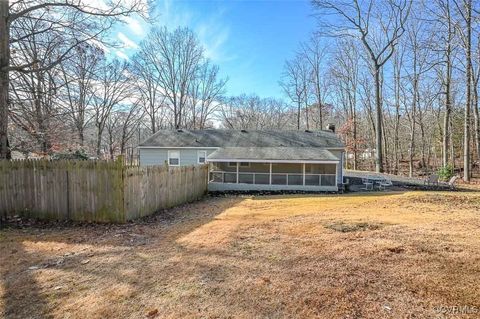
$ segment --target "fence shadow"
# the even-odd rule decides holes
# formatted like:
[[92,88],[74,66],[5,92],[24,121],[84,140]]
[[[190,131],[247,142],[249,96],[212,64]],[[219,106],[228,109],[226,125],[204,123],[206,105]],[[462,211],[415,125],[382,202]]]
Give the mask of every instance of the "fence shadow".
[[[26,251],[24,246],[21,242],[13,240],[8,242],[8,247],[2,247],[2,256],[0,260],[1,285],[3,286],[3,301],[4,307],[1,312],[3,314],[2,318],[49,318],[48,309],[48,300],[43,293],[35,277],[36,268],[29,268],[38,263],[38,257]],[[21,305],[27,302],[35,306],[35,309],[27,309]]]
[[[58,304],[56,286],[65,286],[70,282],[79,282],[78,289],[84,289],[97,295],[99,287],[108,287],[118,285],[128,286],[132,295],[142,294],[143,289],[159,278],[159,269],[151,269],[151,262],[143,258],[146,251],[154,250],[157,257],[161,260],[169,260],[182,253],[183,247],[179,239],[210,223],[226,210],[245,199],[239,198],[207,198],[207,199],[159,212],[151,216],[125,224],[47,223],[36,223],[29,225],[9,224],[8,228],[0,231],[1,270],[3,291],[3,307],[0,311],[5,318],[50,318],[54,309]],[[56,275],[45,276],[45,271]],[[55,264],[60,258],[62,263]],[[90,262],[82,264],[86,259]],[[32,265],[36,269],[29,269]],[[27,251],[25,244],[29,246]]]

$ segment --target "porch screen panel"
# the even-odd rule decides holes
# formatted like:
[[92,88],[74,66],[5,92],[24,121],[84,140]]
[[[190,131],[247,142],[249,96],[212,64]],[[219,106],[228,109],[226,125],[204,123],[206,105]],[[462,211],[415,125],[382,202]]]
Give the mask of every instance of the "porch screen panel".
[[335,181],[336,175],[322,175],[321,178],[321,185],[324,186],[335,186],[336,184],[336,179]]
[[303,185],[303,175],[295,175],[289,174],[288,177],[288,185]]
[[319,186],[320,184],[320,176],[318,175],[305,175],[305,185],[312,186]]
[[225,173],[224,176],[225,180],[223,181],[226,183],[236,183],[236,173]]
[[272,175],[272,184],[277,185],[286,185],[287,183],[287,175],[285,174],[276,174]]
[[239,183],[252,184],[253,184],[254,178],[254,174],[250,173],[239,173]]
[[210,175],[210,181],[215,182],[221,182],[219,183],[223,182],[223,173],[221,172],[211,172]]
[[270,182],[269,174],[261,174],[257,173],[256,175],[255,173],[255,184],[269,184]]

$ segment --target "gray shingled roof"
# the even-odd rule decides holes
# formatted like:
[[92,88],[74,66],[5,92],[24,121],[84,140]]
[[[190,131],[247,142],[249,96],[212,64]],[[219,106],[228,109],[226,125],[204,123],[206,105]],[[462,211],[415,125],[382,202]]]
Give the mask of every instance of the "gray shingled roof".
[[295,131],[291,130],[287,131],[279,130],[248,130],[244,132],[237,130],[221,130],[212,129],[208,130],[160,130],[140,144],[140,146],[175,147],[309,147],[332,148],[343,148],[344,146],[339,137],[335,134],[329,131]]
[[221,160],[231,160],[235,159],[256,160],[293,160],[316,161],[338,161],[339,159],[327,150],[315,147],[229,147],[225,148],[220,148],[208,156],[208,161]]

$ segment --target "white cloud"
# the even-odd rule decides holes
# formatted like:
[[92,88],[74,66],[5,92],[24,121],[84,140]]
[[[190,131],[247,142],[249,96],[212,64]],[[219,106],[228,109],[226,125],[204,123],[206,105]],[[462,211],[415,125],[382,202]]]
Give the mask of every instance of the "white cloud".
[[195,28],[195,32],[196,32],[205,49],[205,53],[206,57],[214,61],[224,61],[231,60],[233,57],[226,52],[225,45],[228,41],[230,32],[228,27],[219,25],[215,23],[206,23],[202,24]]
[[208,15],[201,15],[188,9],[187,7],[181,6],[182,2],[177,2],[169,0],[165,0],[158,5],[158,9],[160,13],[159,24],[166,26],[171,30],[178,27],[188,27],[193,30],[198,37],[205,50],[206,57],[211,59],[215,63],[223,62],[234,59],[235,55],[230,54],[226,46],[230,36],[230,27],[225,23],[224,12],[221,8]]
[[123,52],[119,50],[116,50],[115,53],[118,57],[123,59],[125,60],[129,60],[129,57]]
[[135,35],[140,36],[144,35],[144,31],[143,27],[138,19],[127,16],[127,17],[124,18],[124,20],[127,24],[129,28]]
[[138,48],[138,47],[137,43],[136,43],[127,37],[124,33],[120,32],[118,32],[117,35],[118,39],[123,42],[125,48],[134,49]]

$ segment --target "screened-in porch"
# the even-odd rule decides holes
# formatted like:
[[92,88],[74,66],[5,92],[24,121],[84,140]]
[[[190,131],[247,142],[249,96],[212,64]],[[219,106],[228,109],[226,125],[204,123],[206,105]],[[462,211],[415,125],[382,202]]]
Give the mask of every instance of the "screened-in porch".
[[266,163],[260,162],[210,162],[210,172],[209,176],[210,188],[213,190],[284,190],[337,190],[337,167],[338,163],[274,163],[270,162]]

